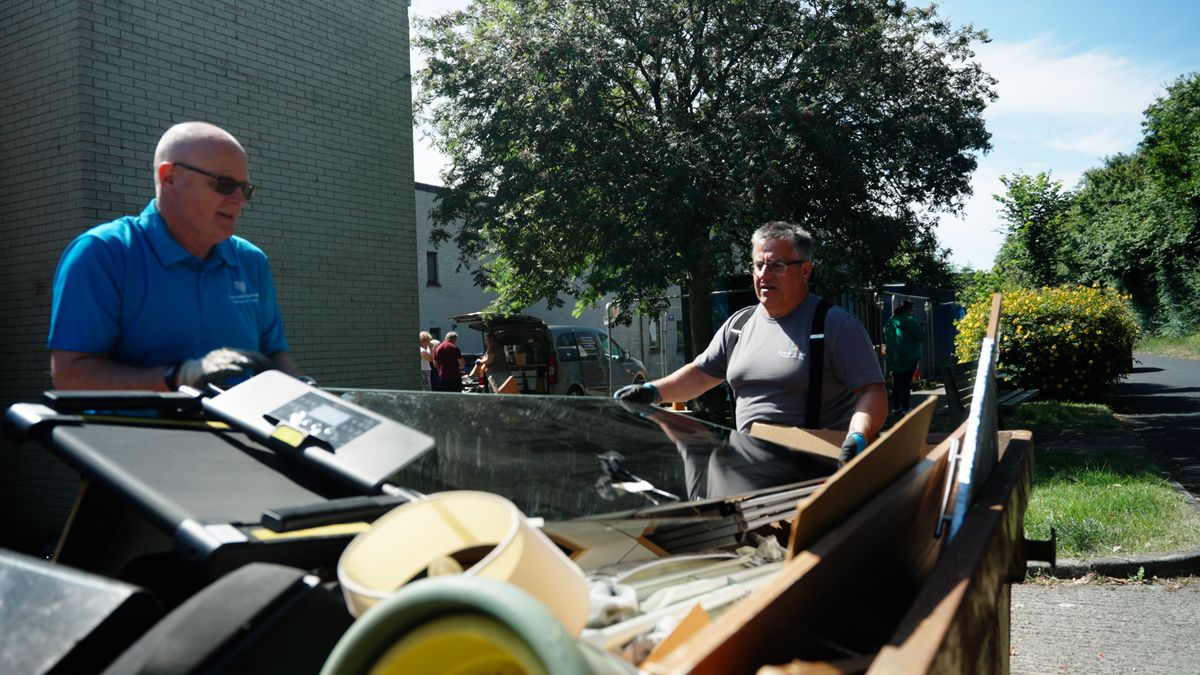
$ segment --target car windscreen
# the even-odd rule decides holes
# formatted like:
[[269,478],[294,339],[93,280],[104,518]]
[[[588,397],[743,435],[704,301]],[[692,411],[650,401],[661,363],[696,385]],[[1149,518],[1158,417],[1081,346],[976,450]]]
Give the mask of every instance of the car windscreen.
[[389,390],[340,390],[343,398],[434,436],[437,448],[403,470],[391,482],[424,493],[466,489],[497,493],[513,501],[527,516],[558,520],[629,510],[672,501],[721,497],[828,476],[836,467],[827,457],[796,451],[690,417],[657,408],[601,398],[496,396]]

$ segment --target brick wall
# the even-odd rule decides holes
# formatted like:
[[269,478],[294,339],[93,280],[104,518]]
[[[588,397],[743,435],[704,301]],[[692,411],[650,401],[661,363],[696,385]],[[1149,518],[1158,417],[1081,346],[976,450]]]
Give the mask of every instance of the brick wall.
[[[402,352],[418,329],[407,1],[277,2],[266,1],[157,3],[150,0],[14,1],[0,4],[0,216],[7,245],[0,283],[4,320],[0,335],[0,405],[34,399],[50,384],[45,346],[53,269],[66,242],[90,226],[141,209],[153,195],[151,163],[157,137],[172,123],[199,118],[222,126],[239,138],[249,154],[251,179],[263,189],[243,214],[239,233],[262,247],[272,262],[291,348],[298,364],[324,384],[400,388],[419,387],[418,363]],[[0,544],[31,549],[52,540],[69,508],[76,484],[73,472],[38,447],[16,447],[4,440],[0,446]]]

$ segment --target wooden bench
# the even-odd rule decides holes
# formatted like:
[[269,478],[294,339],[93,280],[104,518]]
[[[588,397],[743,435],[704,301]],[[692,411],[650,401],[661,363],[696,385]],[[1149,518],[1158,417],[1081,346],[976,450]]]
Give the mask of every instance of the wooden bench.
[[[964,420],[969,412],[975,385],[978,366],[978,359],[944,367],[944,391],[948,410],[953,419],[957,421]],[[1009,412],[1018,405],[1037,396],[1040,391],[1036,389],[1012,389],[998,392],[997,400],[998,412],[1002,419],[1005,412]]]

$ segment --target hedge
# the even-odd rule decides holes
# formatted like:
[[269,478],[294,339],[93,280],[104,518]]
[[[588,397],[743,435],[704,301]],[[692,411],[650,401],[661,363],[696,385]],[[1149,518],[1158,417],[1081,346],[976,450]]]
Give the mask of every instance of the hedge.
[[[999,371],[1003,386],[1041,390],[1044,397],[1077,400],[1093,400],[1102,396],[1127,373],[1132,363],[1132,349],[1141,332],[1127,296],[1105,287],[1063,286],[1051,288],[1014,290],[1004,293],[1000,324]],[[957,323],[956,350],[960,362],[978,358],[981,343],[986,331],[991,302],[989,297],[974,303]]]

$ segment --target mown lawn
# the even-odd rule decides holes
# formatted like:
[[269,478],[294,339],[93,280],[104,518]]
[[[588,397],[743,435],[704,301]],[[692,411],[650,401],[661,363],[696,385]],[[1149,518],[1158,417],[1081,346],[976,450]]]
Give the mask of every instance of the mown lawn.
[[1138,350],[1164,356],[1179,358],[1200,359],[1200,333],[1176,337],[1148,335],[1144,337],[1138,346]]
[[1033,430],[1035,443],[1033,491],[1025,520],[1027,538],[1048,539],[1052,526],[1057,532],[1059,557],[1080,558],[1200,549],[1200,513],[1148,457],[1111,453],[1086,454],[1053,451],[1055,437],[1069,431],[1075,435],[1074,447],[1087,447],[1086,437],[1094,434],[1098,440],[1123,424],[1106,405],[1047,400],[1030,402],[1017,408],[1006,426]]
[[1058,556],[1066,558],[1091,558],[1103,556],[1200,549],[1200,514],[1173,485],[1163,478],[1155,465],[1142,458],[1116,454],[1084,455],[1074,453],[1036,452],[1032,497],[1025,517],[1026,537],[1038,539],[1048,539],[1051,526],[1057,530]]

